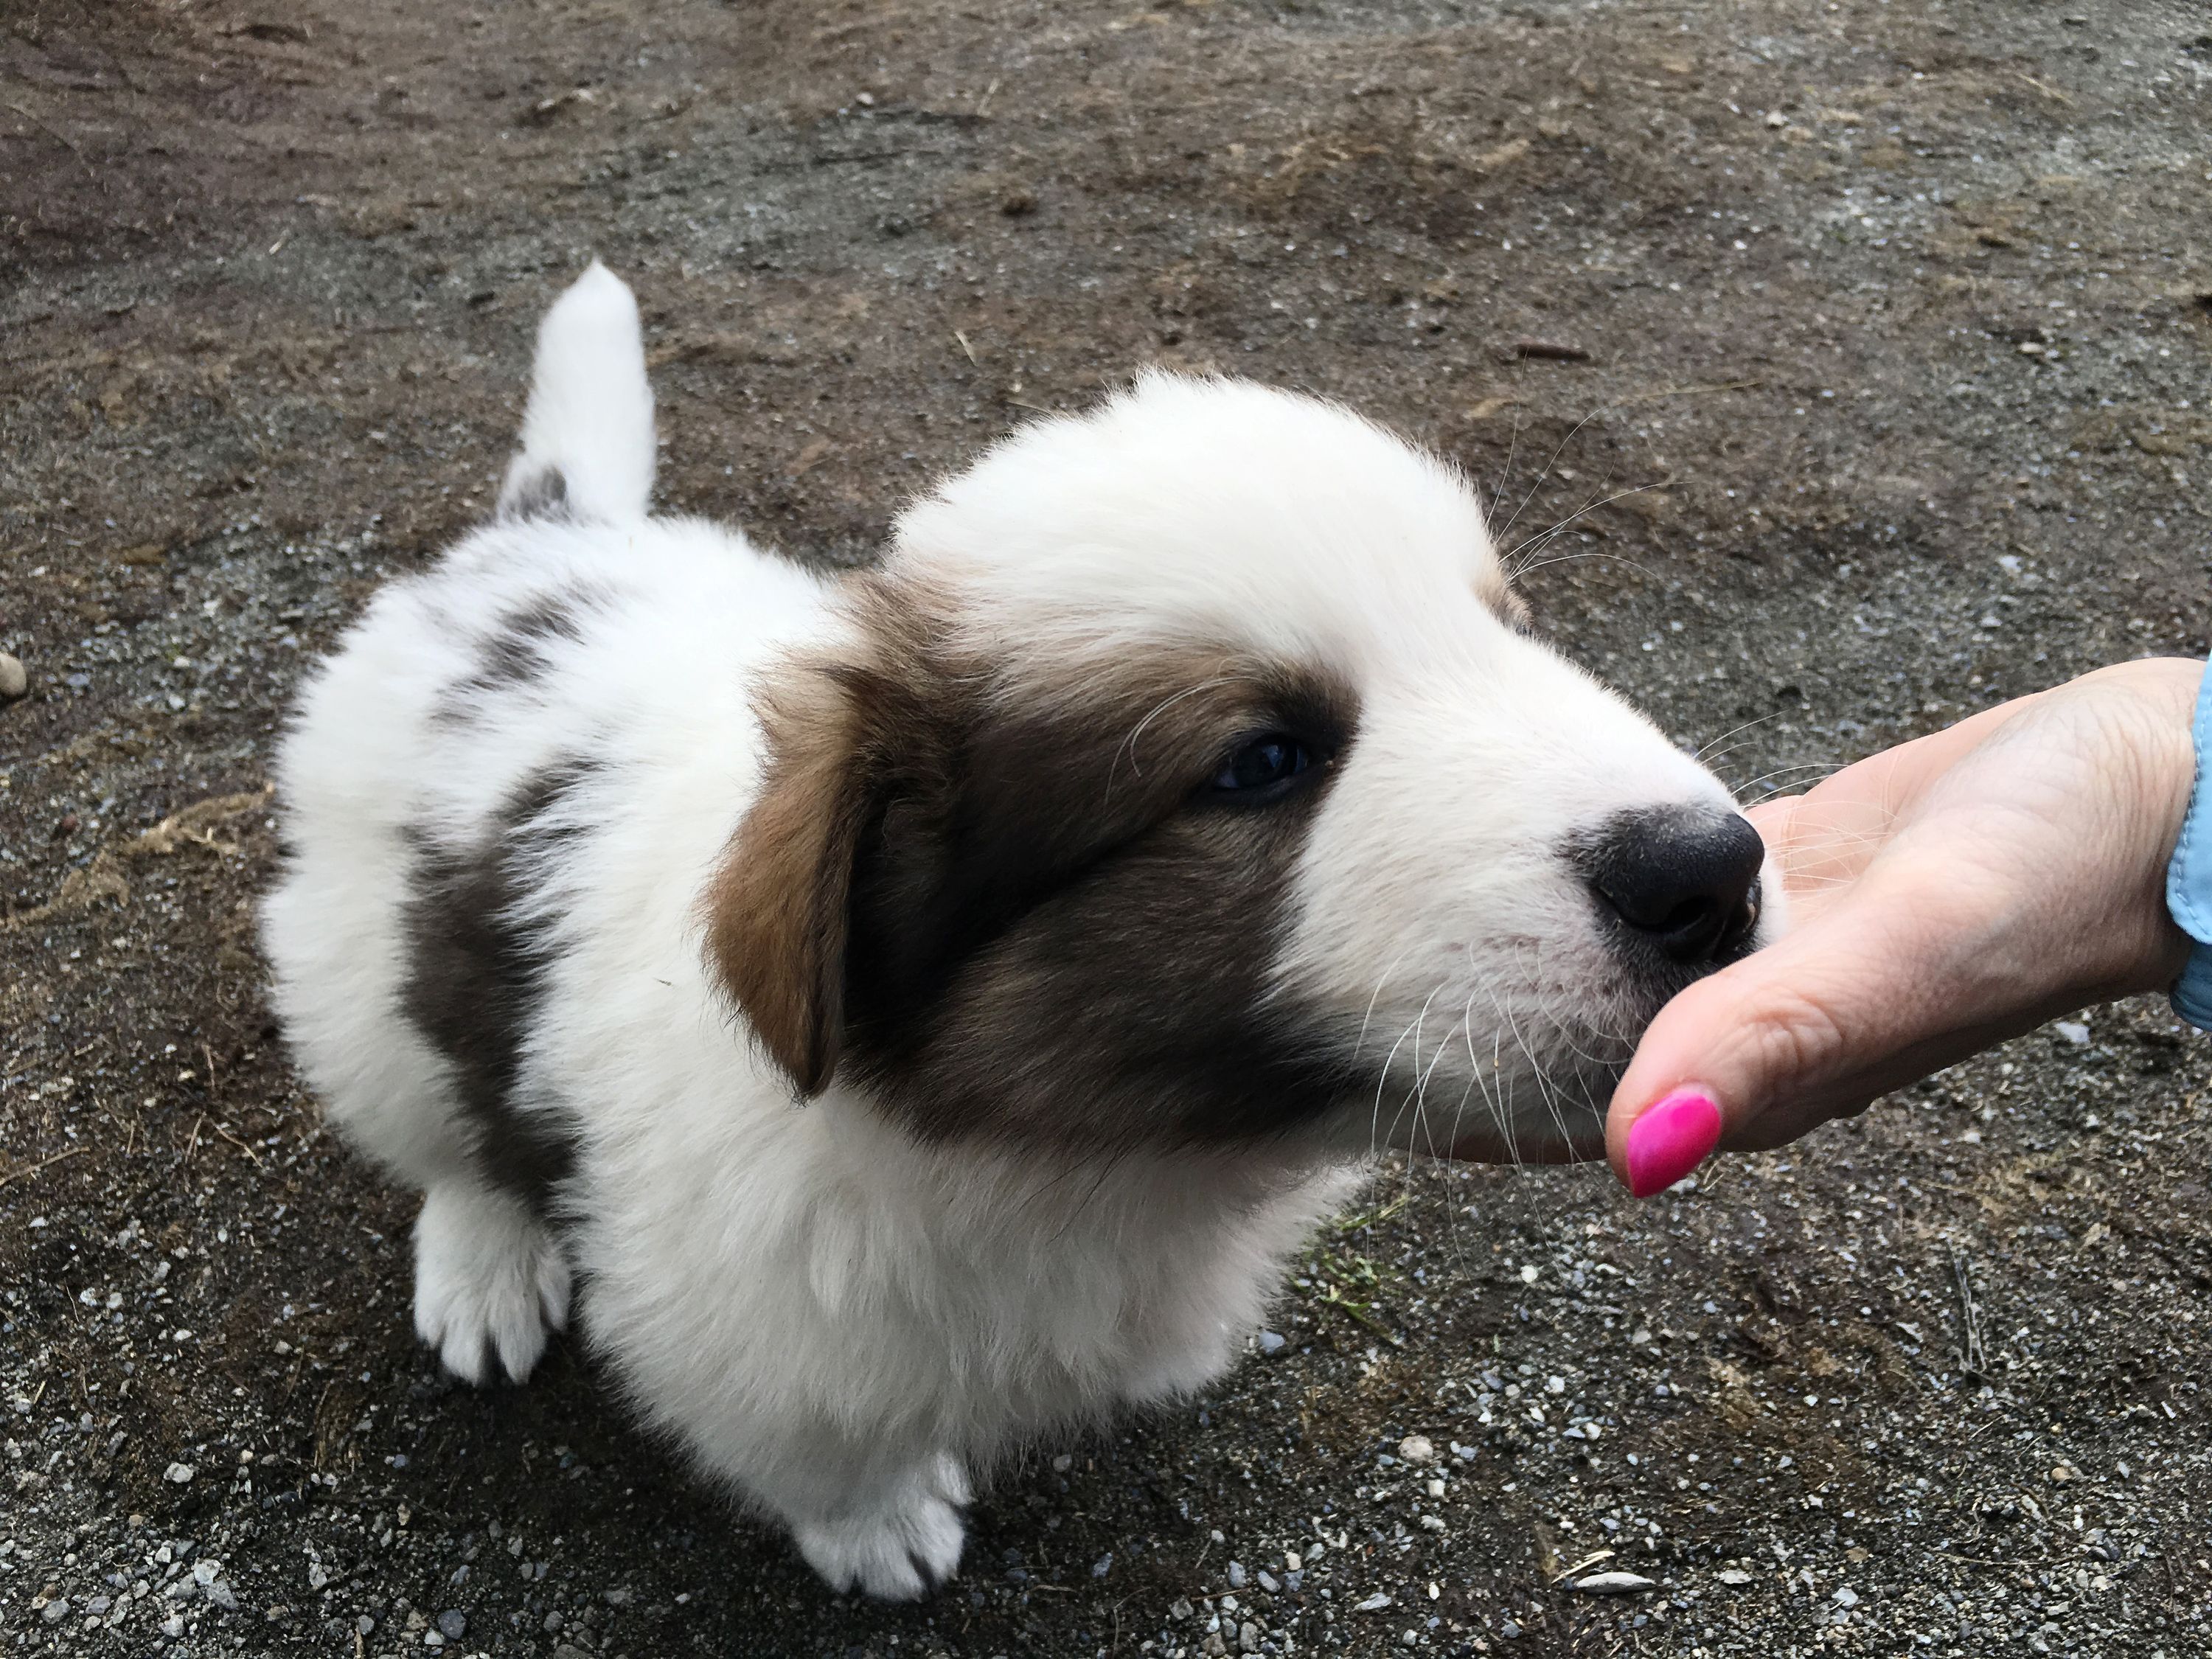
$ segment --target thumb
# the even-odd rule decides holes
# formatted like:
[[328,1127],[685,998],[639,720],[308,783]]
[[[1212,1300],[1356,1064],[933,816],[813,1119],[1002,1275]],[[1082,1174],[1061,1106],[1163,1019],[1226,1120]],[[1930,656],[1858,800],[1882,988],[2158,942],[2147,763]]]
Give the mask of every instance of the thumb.
[[1607,1123],[1607,1160],[1633,1194],[1648,1197],[1682,1179],[1720,1143],[1751,1148],[1784,1144],[1828,1118],[1856,1112],[1884,1090],[1922,1074],[1921,1058],[1948,1025],[1942,988],[1952,981],[1943,927],[1930,927],[1925,908],[1867,896],[1838,907],[1775,944],[1684,989],[1656,1016],[1613,1096]]

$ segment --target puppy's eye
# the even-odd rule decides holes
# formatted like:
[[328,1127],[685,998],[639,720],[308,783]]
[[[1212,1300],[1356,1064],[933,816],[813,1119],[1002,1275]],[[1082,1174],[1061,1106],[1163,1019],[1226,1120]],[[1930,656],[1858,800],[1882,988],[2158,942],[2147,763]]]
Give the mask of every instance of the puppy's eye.
[[1218,793],[1234,793],[1249,799],[1263,799],[1284,792],[1298,775],[1310,770],[1318,762],[1316,752],[1303,740],[1284,733],[1271,733],[1247,742],[1231,757],[1212,780],[1212,789]]

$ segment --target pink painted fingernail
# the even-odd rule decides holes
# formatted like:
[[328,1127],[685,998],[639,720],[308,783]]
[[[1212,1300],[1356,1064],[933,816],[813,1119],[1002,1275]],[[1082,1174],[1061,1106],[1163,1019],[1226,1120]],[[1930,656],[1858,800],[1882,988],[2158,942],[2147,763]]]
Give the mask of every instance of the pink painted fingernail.
[[1681,1089],[1667,1095],[1637,1118],[1629,1133],[1626,1158],[1630,1188],[1634,1197],[1647,1198],[1668,1189],[1695,1170],[1713,1150],[1722,1129],[1722,1116],[1717,1103],[1699,1089]]

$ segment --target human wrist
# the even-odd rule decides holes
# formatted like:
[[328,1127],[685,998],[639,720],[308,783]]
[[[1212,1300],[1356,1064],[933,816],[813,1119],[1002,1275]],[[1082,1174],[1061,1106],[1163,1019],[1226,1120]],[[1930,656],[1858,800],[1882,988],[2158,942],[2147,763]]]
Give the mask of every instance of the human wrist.
[[2185,936],[2188,945],[2166,982],[2173,1010],[2198,1028],[2212,1030],[2212,777],[2208,777],[2208,763],[2212,763],[2212,671],[2195,664],[2197,687],[2191,710],[2191,773],[2190,793],[2166,872],[2163,896],[2172,925]]
[[2106,808],[2103,845],[2088,866],[2102,873],[2102,895],[2078,914],[2089,927],[2075,938],[2086,954],[2077,960],[2069,994],[2076,1006],[2168,989],[2188,961],[2191,942],[2167,909],[2167,872],[2189,809],[2198,767],[2192,728],[2204,663],[2186,659],[2153,657],[2103,668],[2028,700],[2031,705],[2051,699],[2048,713],[2096,757],[2098,776],[2082,781]]
[[2170,859],[2179,840],[2197,782],[2199,761],[2194,726],[2206,665],[2203,659],[2155,657],[2129,665],[2130,688],[2137,691],[2143,719],[2139,738],[2145,770],[2145,825],[2161,866]]
[[2199,759],[2195,735],[2196,714],[2206,665],[2200,659],[2155,657],[2103,671],[2124,683],[2136,718],[2130,722],[2130,746],[2136,763],[2138,830],[2147,878],[2146,938],[2129,992],[2162,991],[2172,986],[2186,964],[2193,945],[2169,907],[2169,869],[2185,827],[2198,777]]

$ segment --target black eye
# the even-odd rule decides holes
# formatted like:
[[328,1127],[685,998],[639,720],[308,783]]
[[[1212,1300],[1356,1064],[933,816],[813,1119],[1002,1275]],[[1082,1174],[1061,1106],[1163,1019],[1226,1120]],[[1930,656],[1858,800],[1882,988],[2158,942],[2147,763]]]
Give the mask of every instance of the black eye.
[[1250,740],[1237,750],[1213,777],[1211,787],[1218,793],[1242,794],[1252,799],[1265,799],[1282,793],[1293,779],[1316,765],[1316,753],[1302,740],[1286,734],[1273,733]]

